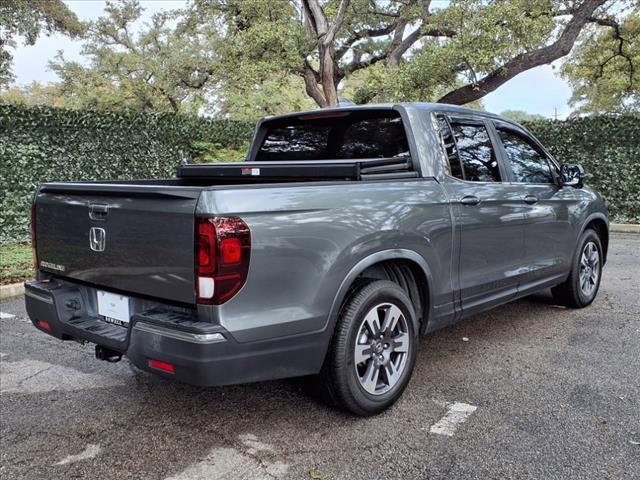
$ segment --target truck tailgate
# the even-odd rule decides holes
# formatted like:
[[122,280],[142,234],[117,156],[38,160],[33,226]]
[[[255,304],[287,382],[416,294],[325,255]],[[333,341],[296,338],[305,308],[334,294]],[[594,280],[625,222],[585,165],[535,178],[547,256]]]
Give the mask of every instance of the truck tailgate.
[[90,283],[96,286],[186,303],[195,303],[194,274],[194,219],[196,204],[201,189],[194,187],[114,184],[44,184],[37,194],[35,211],[36,239],[38,262],[41,270]]

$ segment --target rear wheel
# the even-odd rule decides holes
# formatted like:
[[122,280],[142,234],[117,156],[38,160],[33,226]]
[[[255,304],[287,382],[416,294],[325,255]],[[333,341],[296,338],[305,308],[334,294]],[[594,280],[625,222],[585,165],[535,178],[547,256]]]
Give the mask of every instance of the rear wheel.
[[593,230],[587,228],[580,238],[576,252],[574,256],[570,275],[565,282],[551,289],[556,303],[574,308],[581,308],[590,305],[596,297],[600,284],[603,260],[601,243],[598,234]]
[[401,395],[409,381],[416,358],[417,340],[414,309],[405,291],[393,282],[382,280],[369,283],[359,288],[344,305],[322,370],[321,377],[326,396],[336,405],[359,415],[366,416],[377,414],[392,405]]

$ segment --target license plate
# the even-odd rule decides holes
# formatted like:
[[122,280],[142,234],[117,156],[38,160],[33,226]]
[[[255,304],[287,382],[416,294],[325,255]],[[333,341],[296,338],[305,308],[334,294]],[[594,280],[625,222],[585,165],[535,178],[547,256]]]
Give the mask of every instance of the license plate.
[[125,296],[108,292],[97,290],[98,314],[103,317],[105,321],[119,325],[125,326],[129,324],[130,319],[129,306],[129,298]]

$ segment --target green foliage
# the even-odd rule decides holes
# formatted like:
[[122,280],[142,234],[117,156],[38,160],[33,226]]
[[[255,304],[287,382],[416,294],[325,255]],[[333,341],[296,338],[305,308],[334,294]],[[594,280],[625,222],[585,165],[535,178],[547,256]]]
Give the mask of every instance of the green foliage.
[[[434,9],[422,31],[435,30],[456,32],[448,38],[424,36],[416,45],[414,49],[406,53],[397,67],[387,64],[380,65],[373,82],[368,82],[364,88],[370,92],[368,96],[371,101],[381,102],[394,101],[436,101],[447,93],[466,84],[473,84],[486,75],[499,68],[511,58],[542,46],[549,40],[555,24],[553,16],[544,13],[553,11],[553,2],[544,0],[536,2],[525,0],[515,0],[507,2],[486,2],[478,0],[451,1],[448,6]],[[420,18],[420,9],[412,11],[412,19]],[[380,44],[373,54],[379,54],[384,45]],[[362,93],[357,90],[355,96],[360,100]]]
[[520,110],[505,110],[499,114],[503,116],[520,123],[530,121],[544,121],[545,117],[541,115],[537,114],[533,114]]
[[592,32],[574,51],[570,58],[562,65],[561,74],[569,83],[573,90],[570,104],[576,108],[575,113],[596,113],[640,111],[640,4],[615,27],[615,19],[611,27]]
[[5,103],[29,106],[35,106],[39,105],[56,107],[61,108],[65,107],[65,100],[61,95],[60,88],[55,84],[42,84],[35,81],[30,84],[22,87],[15,85],[0,91],[0,101]]
[[158,13],[152,16],[151,21],[136,34],[144,9],[137,0],[123,0],[117,3],[107,3],[104,15],[95,21],[88,22],[82,52],[89,62],[66,61],[61,52],[49,66],[61,79],[59,86],[66,107],[112,110],[117,109],[131,109],[141,111],[167,111],[196,113],[206,102],[206,98],[211,92],[215,61],[210,37],[216,35],[215,30],[196,22],[185,22],[179,10]]
[[[173,177],[178,163],[186,159],[199,162],[244,160],[254,127],[253,123],[211,119],[168,113],[98,112],[0,104],[0,182],[3,188],[0,204],[0,243],[28,241],[29,206],[36,186],[45,181],[111,180],[145,179]],[[561,121],[536,120],[523,122],[550,150],[561,163],[581,163],[587,171],[589,184],[605,196],[613,221],[640,223],[640,116],[628,114],[619,116],[597,116]]]
[[224,159],[225,149],[241,149],[251,137],[254,124],[222,120],[215,120],[168,113],[145,114],[128,112],[103,112],[80,110],[68,110],[43,107],[28,107],[0,104],[0,183],[3,187],[0,202],[0,243],[28,241],[29,206],[37,185],[44,181],[112,180],[143,179],[173,177],[180,161],[193,157],[192,144],[198,141],[221,145],[218,159]]
[[26,45],[33,45],[43,30],[47,34],[55,32],[63,32],[73,37],[81,35],[84,31],[84,27],[79,21],[74,13],[60,0],[33,1],[27,0],[3,0],[0,4],[0,86],[8,84],[14,77],[11,68],[12,56],[5,47],[16,47],[16,37],[22,37]]
[[216,104],[217,114],[237,120],[254,122],[261,117],[289,113],[293,111],[302,111],[317,108],[315,104],[304,92],[303,81],[299,78],[291,75],[287,77],[266,78],[252,87],[226,86],[221,94],[221,102]]
[[254,121],[264,115],[275,115],[292,111],[314,108],[316,104],[306,95],[303,81],[299,74],[303,58],[308,54],[310,48],[304,37],[304,32],[293,5],[287,0],[195,0],[188,16],[189,21],[217,27],[214,34],[208,34],[208,47],[215,53],[217,86],[214,105],[209,110],[229,118]]
[[202,141],[195,141],[190,144],[191,156],[191,162],[196,163],[235,162],[245,161],[249,147],[249,142],[237,147]]
[[[552,44],[567,21],[567,11],[573,11],[584,3],[565,0],[518,0],[488,2],[484,0],[453,0],[449,2],[432,2],[413,0],[349,0],[343,19],[332,33],[330,60],[321,56],[318,38],[324,35],[318,31],[315,17],[305,5],[316,4],[329,24],[335,22],[341,0],[302,1],[280,0],[194,0],[185,13],[192,22],[202,22],[217,26],[218,35],[209,42],[219,64],[216,74],[220,88],[218,92],[223,112],[233,116],[235,101],[253,94],[257,102],[269,101],[270,95],[254,95],[258,91],[273,86],[273,81],[298,76],[307,78],[306,91],[320,106],[326,93],[340,85],[340,95],[351,98],[358,103],[408,101],[434,101],[464,85],[477,85],[481,79],[492,74],[499,78],[506,63]],[[322,77],[323,61],[333,64],[336,78]]]
[[612,221],[624,223],[640,223],[640,156],[640,114],[627,114],[618,116],[594,116],[563,121],[544,121],[524,122],[525,126],[548,148],[560,163],[569,163],[582,164],[587,174],[587,183],[598,191],[606,200]]
[[34,276],[34,273],[31,246],[28,244],[17,244],[13,245],[0,245],[0,284],[14,283]]
[[[544,50],[556,41],[572,14],[577,15],[587,0],[512,0],[508,1],[462,0],[431,2],[420,0],[348,0],[342,21],[338,22],[340,0],[191,0],[183,9],[156,13],[148,23],[140,26],[144,4],[137,0],[116,0],[107,3],[103,17],[87,23],[82,53],[87,61],[67,61],[61,54],[49,65],[60,79],[55,106],[112,110],[167,111],[195,114],[205,112],[239,120],[255,121],[259,117],[334,103],[337,94],[359,103],[415,101],[436,101],[464,88],[460,96],[447,100],[457,103],[477,101],[488,92],[481,81],[488,78],[494,82],[509,80],[511,73],[528,69],[545,57]],[[632,0],[599,0],[604,4],[595,11],[567,64],[565,74],[577,91],[573,101],[593,105],[583,110],[601,112],[637,108],[637,86],[630,91],[623,86],[630,77],[624,60],[639,55],[637,9],[627,16]],[[606,60],[618,45],[618,38],[604,20],[620,21],[625,55]],[[313,3],[324,13],[319,18],[336,27],[322,34],[309,6]],[[594,62],[605,64],[603,76],[593,79]],[[330,38],[328,50],[320,48],[319,38]],[[517,62],[536,52],[536,63]],[[27,5],[26,0],[13,0],[9,4]],[[36,3],[50,5],[61,3],[57,0]],[[43,97],[44,104],[51,104],[50,97]],[[334,75],[321,75],[332,70]]]
[[[287,1],[265,2],[261,0],[236,2],[209,2],[208,7],[193,15],[177,10],[155,14],[147,25],[139,26],[144,9],[138,0],[121,0],[107,5],[104,15],[95,21],[88,23],[82,51],[89,62],[68,61],[60,53],[49,66],[61,78],[56,90],[64,107],[81,109],[155,111],[169,111],[187,113],[205,112],[238,120],[254,121],[263,116],[311,108],[315,105],[305,94],[302,78],[290,74],[292,62],[300,57],[301,36],[292,34],[297,25],[292,20],[292,7]],[[242,34],[230,41],[222,34],[242,28]],[[237,13],[220,18],[220,9],[233,10]],[[23,100],[14,91],[12,102]]]

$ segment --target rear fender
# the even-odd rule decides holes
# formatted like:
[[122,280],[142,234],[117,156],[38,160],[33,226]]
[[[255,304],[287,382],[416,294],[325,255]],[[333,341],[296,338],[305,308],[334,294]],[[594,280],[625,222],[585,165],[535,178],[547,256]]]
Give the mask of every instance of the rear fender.
[[[427,263],[423,257],[415,251],[406,249],[388,249],[371,254],[361,260],[352,267],[342,282],[331,306],[328,318],[328,330],[333,332],[342,306],[345,300],[351,286],[358,276],[369,267],[379,262],[391,260],[408,260],[416,263],[423,271],[427,280],[427,285],[432,285],[432,274]],[[432,295],[432,289],[428,288],[428,309],[425,319],[431,318],[433,302]],[[418,320],[414,319],[416,331],[419,331],[420,325],[417,324]]]

